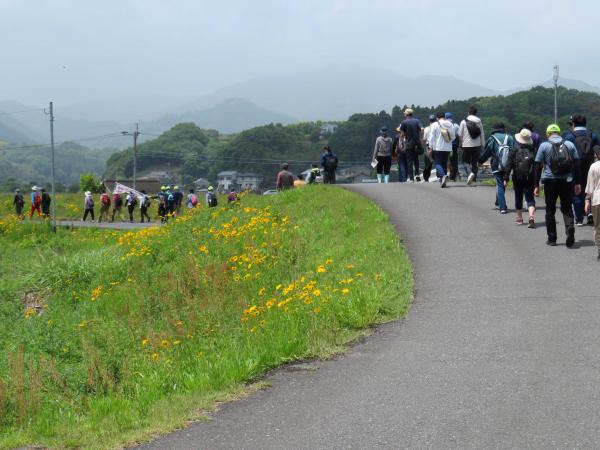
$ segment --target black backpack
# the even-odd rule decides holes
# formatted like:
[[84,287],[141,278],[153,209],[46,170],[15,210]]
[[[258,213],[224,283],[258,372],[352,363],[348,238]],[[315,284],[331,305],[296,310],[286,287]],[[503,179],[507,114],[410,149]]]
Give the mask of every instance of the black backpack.
[[466,121],[466,125],[467,131],[470,136],[472,139],[476,139],[480,137],[481,133],[481,129],[478,123],[475,122],[467,119]]
[[552,150],[550,162],[550,168],[553,175],[558,176],[562,176],[567,175],[572,172],[574,164],[573,160],[573,156],[571,152],[567,147],[564,142],[556,143],[552,143]]
[[514,160],[513,177],[520,180],[525,180],[530,177],[533,172],[534,162],[534,158],[529,147],[527,146],[519,145],[515,152]]
[[208,206],[211,207],[216,207],[218,203],[217,198],[217,196],[212,192],[210,192],[208,196]]
[[578,152],[580,159],[587,161],[593,161],[594,157],[593,145],[591,133],[587,133],[584,135],[576,135],[575,138],[574,144]]
[[337,159],[333,154],[329,154],[325,156],[324,166],[324,170],[328,172],[333,172],[336,170],[337,166]]

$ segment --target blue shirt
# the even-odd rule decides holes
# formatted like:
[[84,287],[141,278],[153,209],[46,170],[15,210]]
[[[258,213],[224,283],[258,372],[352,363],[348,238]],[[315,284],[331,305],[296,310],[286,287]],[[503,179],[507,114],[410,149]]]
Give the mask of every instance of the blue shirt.
[[552,135],[547,141],[542,143],[539,148],[536,155],[535,162],[542,163],[544,166],[542,174],[542,180],[547,179],[566,179],[574,177],[572,173],[567,175],[555,176],[552,172],[550,167],[552,154],[552,144],[556,143],[557,144],[564,142],[564,144],[571,153],[574,160],[579,159],[579,155],[574,144],[570,141],[564,139],[558,135]]

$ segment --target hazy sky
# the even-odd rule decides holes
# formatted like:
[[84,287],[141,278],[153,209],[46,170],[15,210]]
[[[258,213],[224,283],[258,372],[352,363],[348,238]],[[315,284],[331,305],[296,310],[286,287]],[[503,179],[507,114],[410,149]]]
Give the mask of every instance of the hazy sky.
[[450,75],[500,90],[551,79],[553,63],[559,62],[563,76],[599,85],[600,53],[595,23],[600,15],[600,0],[504,0],[500,1],[468,0],[443,1],[435,0],[227,0],[0,0],[0,43],[1,73],[0,100],[11,99],[37,105],[52,100],[66,102],[143,96],[181,98],[197,97],[234,82],[263,75],[334,64],[356,64],[415,76],[421,74]]

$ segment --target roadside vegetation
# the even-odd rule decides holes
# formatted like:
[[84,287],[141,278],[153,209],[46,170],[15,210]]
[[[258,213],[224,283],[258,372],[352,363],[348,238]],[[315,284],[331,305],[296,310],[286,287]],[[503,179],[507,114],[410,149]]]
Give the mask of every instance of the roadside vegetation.
[[165,226],[132,232],[86,229],[60,229],[53,235],[46,224],[20,224],[11,216],[0,217],[0,355],[0,448],[33,445],[55,447],[112,448],[181,426],[217,401],[243,391],[245,385],[272,368],[294,360],[332,356],[373,324],[398,318],[406,313],[412,294],[412,270],[400,240],[384,214],[376,205],[357,195],[335,187],[313,186],[267,197],[246,195],[237,204],[213,209],[199,208]]

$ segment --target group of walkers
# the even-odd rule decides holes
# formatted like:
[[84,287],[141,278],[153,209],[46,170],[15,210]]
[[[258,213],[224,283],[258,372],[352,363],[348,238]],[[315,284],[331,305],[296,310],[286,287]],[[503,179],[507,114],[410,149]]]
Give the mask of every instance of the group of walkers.
[[[508,210],[505,193],[508,185],[512,180],[515,196],[516,224],[535,228],[536,197],[540,195],[540,186],[543,186],[545,201],[545,221],[548,245],[555,246],[557,241],[557,232],[555,215],[558,200],[564,223],[567,247],[573,247],[575,240],[575,226],[584,226],[584,220],[595,227],[595,241],[600,261],[600,141],[595,133],[588,131],[586,116],[576,114],[570,118],[569,130],[562,134],[558,124],[550,124],[546,129],[546,140],[542,142],[542,137],[534,131],[534,124],[530,122],[523,123],[520,131],[513,136],[508,133],[503,123],[494,124],[491,135],[486,139],[483,126],[475,107],[471,107],[466,118],[459,125],[453,122],[453,114],[449,112],[440,112],[429,117],[429,126],[423,127],[410,108],[404,111],[405,118],[396,130],[397,136],[390,138],[388,127],[382,127],[375,143],[372,166],[376,168],[378,183],[388,183],[391,165],[396,160],[401,182],[429,181],[434,166],[440,187],[446,188],[449,180],[455,181],[459,175],[459,151],[462,151],[462,164],[467,175],[467,184],[472,185],[477,179],[479,165],[489,160],[491,170],[496,182],[495,206],[501,214],[506,214]],[[423,173],[419,174],[419,155],[424,157]],[[527,220],[524,219],[524,200],[527,207]]]
[[[50,194],[44,189],[33,185],[31,192],[30,200],[31,204],[29,217],[31,220],[36,212],[39,219],[46,219],[50,218],[50,208],[52,200]],[[15,208],[15,212],[18,218],[22,220],[25,216],[23,212],[25,207],[25,199],[20,189],[16,189],[13,201],[13,205]]]
[[336,171],[338,166],[339,160],[336,154],[332,150],[328,145],[322,148],[322,155],[320,161],[320,169],[317,163],[312,163],[310,171],[306,174],[298,174],[296,178],[293,173],[289,171],[289,163],[283,163],[281,170],[277,175],[276,180],[276,189],[279,191],[316,183],[319,176],[324,184],[335,184],[336,180]]

